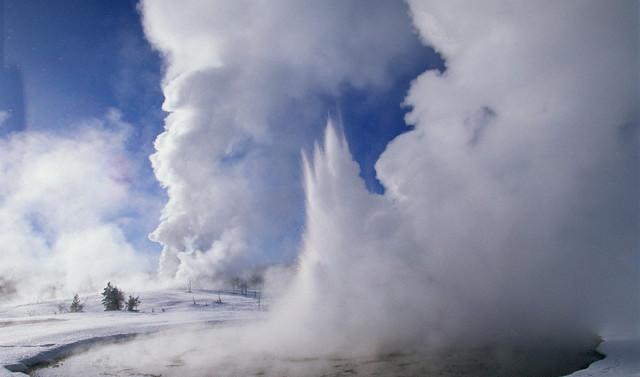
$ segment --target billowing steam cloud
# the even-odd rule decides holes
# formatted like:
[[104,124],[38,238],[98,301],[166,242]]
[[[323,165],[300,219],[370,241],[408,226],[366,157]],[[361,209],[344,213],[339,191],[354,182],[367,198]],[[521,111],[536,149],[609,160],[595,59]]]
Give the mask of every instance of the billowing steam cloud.
[[215,278],[253,264],[292,260],[297,251],[304,213],[300,171],[300,150],[310,147],[321,134],[328,110],[335,107],[333,99],[346,87],[375,90],[389,85],[390,78],[400,73],[396,63],[408,60],[418,46],[404,3],[383,1],[364,2],[356,1],[234,1],[206,2],[144,1],[141,7],[147,36],[166,56],[167,70],[164,82],[165,110],[172,112],[167,119],[165,132],[158,137],[152,161],[157,178],[167,189],[169,197],[160,225],[151,237],[164,245],[160,274],[181,281],[202,277]]
[[534,337],[553,337],[568,340],[591,333],[638,331],[640,304],[640,252],[638,244],[638,62],[637,3],[604,4],[595,2],[529,4],[493,2],[478,4],[418,1],[410,3],[412,15],[421,35],[448,59],[446,73],[426,72],[416,80],[405,102],[413,108],[407,119],[416,129],[393,140],[376,165],[379,177],[388,190],[382,198],[366,192],[344,143],[329,127],[323,152],[317,151],[306,171],[307,227],[300,263],[300,274],[289,305],[279,314],[290,327],[293,340],[304,329],[320,350],[378,350],[403,344],[424,345],[453,344],[480,344],[487,341],[530,341]]
[[2,259],[0,266],[0,294],[3,300],[14,298],[37,299],[97,290],[108,280],[140,282],[139,272],[150,269],[149,261],[136,251],[126,238],[124,231],[132,214],[150,207],[130,182],[136,173],[135,165],[126,157],[125,142],[130,126],[120,120],[119,113],[112,111],[105,119],[89,121],[78,125],[66,133],[41,132],[33,131],[18,133],[0,140],[0,252]]
[[[377,172],[387,191],[383,196],[371,194],[364,187],[343,136],[329,126],[323,148],[317,147],[304,164],[306,221],[297,279],[264,331],[278,331],[278,344],[287,354],[379,351],[414,345],[463,344],[530,339],[532,335],[566,338],[593,332],[638,330],[640,263],[638,240],[638,7],[636,2],[456,2],[410,1],[411,16],[423,40],[441,52],[447,61],[446,73],[426,72],[416,79],[405,101],[412,109],[406,120],[416,129],[395,139],[377,162]],[[172,112],[152,158],[157,175],[171,196],[154,237],[165,245],[162,271],[178,277],[208,269],[227,268],[274,240],[269,238],[293,226],[296,208],[282,203],[296,200],[298,188],[290,183],[299,160],[290,156],[305,148],[310,126],[324,117],[314,96],[333,93],[341,84],[370,85],[384,81],[387,57],[403,51],[392,34],[402,18],[390,3],[350,2],[227,2],[216,6],[149,1],[143,7],[147,34],[167,55],[166,108]],[[367,22],[353,24],[351,15],[366,11]],[[295,124],[281,123],[288,112],[294,113]]]
[[436,286],[440,283],[465,323],[476,323],[479,327],[500,320],[500,328],[518,337],[528,330],[536,332],[596,328],[616,323],[634,326],[638,331],[640,299],[637,289],[640,279],[638,152],[639,55],[638,4],[632,1],[607,4],[596,2],[546,2],[534,5],[526,2],[493,2],[471,5],[460,2],[410,1],[414,21],[424,39],[444,55],[448,65],[445,75],[428,72],[418,78],[406,100],[413,110],[407,119],[417,130],[393,141],[376,166],[389,195],[407,215],[408,223],[418,237],[418,243],[435,255],[428,261]]

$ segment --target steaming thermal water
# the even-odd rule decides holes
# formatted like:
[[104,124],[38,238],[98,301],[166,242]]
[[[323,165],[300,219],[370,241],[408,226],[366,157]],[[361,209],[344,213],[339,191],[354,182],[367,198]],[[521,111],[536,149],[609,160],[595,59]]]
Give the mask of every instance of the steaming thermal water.
[[[430,354],[408,353],[394,353],[372,357],[350,358],[292,358],[276,357],[268,354],[256,355],[239,352],[216,361],[215,351],[192,346],[172,351],[174,356],[166,358],[148,353],[149,346],[158,345],[151,339],[139,339],[123,344],[106,345],[71,357],[54,365],[33,371],[32,376],[45,377],[77,375],[94,376],[310,376],[429,376],[452,377],[519,376],[523,377],[562,376],[586,367],[603,356],[592,350],[562,348],[550,349],[541,344],[537,347],[508,349],[492,347],[462,351],[441,351]],[[205,364],[189,361],[206,358],[208,353],[210,362]]]

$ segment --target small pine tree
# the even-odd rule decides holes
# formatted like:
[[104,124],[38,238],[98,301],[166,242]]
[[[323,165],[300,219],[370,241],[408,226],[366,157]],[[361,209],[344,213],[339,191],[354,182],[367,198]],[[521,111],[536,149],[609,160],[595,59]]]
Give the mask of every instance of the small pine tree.
[[132,312],[138,312],[137,308],[140,304],[141,302],[139,298],[139,296],[134,297],[130,295],[126,303],[126,310]]
[[105,311],[122,310],[124,305],[124,294],[121,290],[114,286],[113,287],[109,281],[107,285],[103,290],[102,295],[103,296],[102,303],[105,308]]
[[69,311],[73,313],[82,312],[84,307],[84,304],[81,303],[78,294],[75,294],[73,298],[73,300],[69,308]]

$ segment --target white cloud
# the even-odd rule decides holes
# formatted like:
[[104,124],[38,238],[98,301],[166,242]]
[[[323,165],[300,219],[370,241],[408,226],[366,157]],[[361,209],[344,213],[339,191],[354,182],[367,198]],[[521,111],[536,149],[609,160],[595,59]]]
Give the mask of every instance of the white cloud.
[[0,109],[0,129],[4,124],[10,117],[10,113],[9,113],[6,111],[1,111]]
[[[419,31],[447,58],[446,74],[425,73],[417,79],[405,101],[413,108],[407,119],[417,130],[395,139],[377,163],[378,175],[410,217],[421,244],[440,255],[439,270],[461,296],[460,310],[466,307],[464,300],[484,299],[464,322],[493,323],[501,309],[510,314],[513,322],[525,319],[533,331],[572,326],[600,327],[615,323],[626,326],[638,323],[639,298],[626,288],[639,284],[638,211],[628,207],[638,199],[638,176],[633,167],[637,159],[638,85],[637,3],[619,2],[614,5],[595,2],[546,2],[542,4],[493,2],[470,5],[464,2],[409,2]],[[465,276],[457,280],[446,276]],[[563,325],[561,318],[571,319]]]
[[152,160],[156,176],[167,189],[169,200],[153,238],[164,245],[161,272],[180,281],[198,276],[209,278],[255,263],[292,259],[297,249],[303,201],[299,170],[300,149],[309,147],[321,131],[326,113],[324,102],[347,85],[362,88],[388,85],[390,77],[396,74],[393,61],[411,56],[415,41],[404,4],[389,2],[334,1],[312,2],[287,1],[269,2],[237,1],[201,2],[145,1],[141,6],[146,34],[151,42],[165,54],[168,65],[163,87],[166,99],[163,107],[171,113],[166,120],[166,131],[158,137]]
[[[487,3],[411,1],[415,24],[426,40],[447,57],[446,73],[426,72],[416,79],[405,101],[412,109],[406,120],[416,129],[393,140],[376,165],[379,178],[388,190],[382,198],[366,191],[345,144],[329,129],[323,152],[317,151],[306,174],[307,221],[298,277],[291,293],[274,313],[271,330],[279,335],[282,354],[367,353],[426,345],[484,345],[502,342],[530,343],[542,338],[575,345],[588,340],[591,334],[626,334],[639,331],[640,305],[640,249],[638,245],[638,152],[637,11],[636,3],[552,2],[542,4],[493,2]],[[304,339],[314,339],[310,347],[299,347]]]
[[4,279],[17,282],[18,294],[29,298],[98,290],[107,280],[136,281],[141,273],[150,267],[148,260],[136,252],[126,238],[121,223],[126,222],[127,214],[145,209],[146,203],[131,182],[135,173],[124,148],[129,126],[121,121],[116,112],[112,112],[103,120],[97,119],[76,125],[73,130],[63,134],[48,132],[28,132],[18,133],[0,141],[0,252],[2,259],[0,274]]

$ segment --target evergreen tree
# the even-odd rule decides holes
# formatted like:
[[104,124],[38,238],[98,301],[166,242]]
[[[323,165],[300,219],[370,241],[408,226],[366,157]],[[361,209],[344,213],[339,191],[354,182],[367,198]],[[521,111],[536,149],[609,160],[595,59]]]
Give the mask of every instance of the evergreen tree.
[[134,297],[130,295],[126,303],[126,310],[132,312],[138,312],[137,308],[141,302],[139,298],[139,296]]
[[82,312],[83,310],[84,304],[81,303],[78,294],[75,294],[75,295],[69,309],[70,312]]
[[105,311],[122,310],[124,305],[125,297],[124,299],[124,294],[121,290],[114,286],[113,287],[109,281],[107,285],[103,290],[102,295],[103,296],[102,303],[105,308]]

